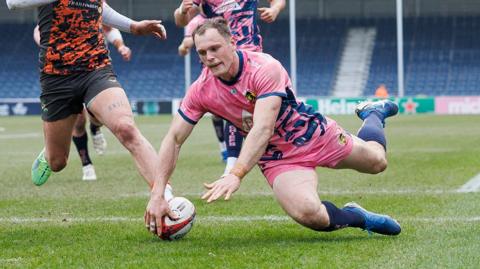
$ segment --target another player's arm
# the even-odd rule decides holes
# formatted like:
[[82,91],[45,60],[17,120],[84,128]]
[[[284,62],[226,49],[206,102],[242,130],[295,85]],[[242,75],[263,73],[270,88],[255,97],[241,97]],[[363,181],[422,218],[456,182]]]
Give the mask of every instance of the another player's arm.
[[210,184],[204,184],[208,190],[201,198],[206,199],[208,203],[213,202],[225,194],[225,200],[229,200],[231,196],[240,186],[242,178],[257,164],[261,157],[265,152],[268,142],[274,133],[274,128],[281,105],[282,99],[277,96],[270,96],[256,100],[253,118],[254,124],[247,136],[241,150],[240,155],[235,165],[232,169],[229,174]]
[[131,59],[131,51],[129,47],[124,44],[123,38],[119,30],[115,28],[113,28],[107,25],[103,25],[103,28],[104,34],[108,42],[114,45],[120,55],[122,56],[123,60],[128,61]]
[[278,16],[279,13],[285,8],[286,2],[285,0],[269,0],[271,6],[267,7],[262,7],[257,9],[260,13],[260,19],[268,23],[271,23],[275,21]]
[[178,52],[180,56],[184,56],[188,54],[190,50],[193,46],[194,45],[193,38],[190,36],[185,36],[183,40],[181,44],[180,44],[178,48]]
[[149,20],[135,21],[125,16],[120,14],[109,6],[107,3],[103,2],[103,10],[102,14],[103,18],[103,23],[114,28],[116,28],[123,32],[128,32],[137,35],[149,35],[151,34],[161,39],[167,39],[166,31],[160,20]]
[[[163,140],[159,151],[158,168],[156,181],[153,184],[151,192],[150,200],[147,206],[144,218],[147,229],[152,226],[148,225],[152,222],[155,222],[156,230],[150,230],[153,234],[161,235],[162,219],[166,212],[169,212],[168,205],[165,201],[164,195],[165,185],[172,174],[175,168],[181,146],[191,133],[195,125],[186,122],[178,113],[174,118],[167,134]],[[163,206],[167,206],[167,208],[163,208]]]
[[199,13],[199,9],[193,2],[193,0],[183,0],[179,7],[174,11],[174,16],[175,22],[178,27],[184,27]]
[[40,36],[39,25],[36,25],[33,31],[33,38],[35,43],[39,46],[40,46]]
[[58,1],[56,0],[6,0],[7,7],[11,10],[25,9],[29,9],[38,7],[52,3]]

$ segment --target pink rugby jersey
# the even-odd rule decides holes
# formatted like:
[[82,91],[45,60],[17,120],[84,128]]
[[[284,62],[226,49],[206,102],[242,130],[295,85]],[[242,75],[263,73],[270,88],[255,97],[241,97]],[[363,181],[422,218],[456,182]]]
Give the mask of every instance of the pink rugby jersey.
[[203,15],[199,14],[198,14],[191,20],[185,28],[184,37],[191,37],[194,30],[206,20],[206,19]]
[[222,17],[227,20],[234,40],[238,49],[262,52],[262,39],[259,28],[256,21],[258,0],[193,0],[193,3],[201,8],[204,14],[207,18]]
[[[267,148],[259,163],[263,171],[278,165],[300,163],[305,166],[314,167],[319,165],[332,166],[347,154],[331,148],[330,142],[342,131],[333,120],[325,118],[311,107],[301,102],[297,102],[291,88],[291,82],[286,71],[280,63],[268,54],[237,50],[240,64],[239,72],[233,81],[227,82],[215,77],[208,68],[204,68],[201,75],[191,86],[183,100],[178,111],[184,120],[195,125],[205,113],[210,112],[229,121],[243,132],[248,133],[253,125],[253,114],[256,100],[264,98],[282,98],[282,104],[276,121],[274,134],[269,141]],[[337,142],[345,144],[347,140]]]

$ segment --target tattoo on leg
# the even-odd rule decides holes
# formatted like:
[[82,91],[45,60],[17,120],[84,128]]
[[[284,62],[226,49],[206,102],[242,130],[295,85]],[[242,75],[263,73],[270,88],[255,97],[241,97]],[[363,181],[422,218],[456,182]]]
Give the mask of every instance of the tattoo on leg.
[[109,112],[113,110],[114,109],[122,107],[128,105],[128,102],[122,101],[116,101],[118,102],[111,103],[107,108]]

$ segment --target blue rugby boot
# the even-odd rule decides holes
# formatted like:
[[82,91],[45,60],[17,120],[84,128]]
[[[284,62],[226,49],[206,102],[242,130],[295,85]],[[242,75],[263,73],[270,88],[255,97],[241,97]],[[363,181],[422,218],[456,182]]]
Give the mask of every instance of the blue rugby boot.
[[385,124],[385,119],[392,116],[396,115],[398,112],[398,105],[391,100],[385,99],[386,100],[374,101],[376,102],[369,101],[365,101],[358,104],[355,110],[355,112],[360,119],[364,120],[374,111],[380,118],[384,126]]
[[345,204],[343,210],[357,213],[361,215],[365,218],[365,226],[364,230],[366,230],[370,233],[372,232],[385,235],[397,235],[401,233],[401,228],[398,222],[394,219],[387,215],[383,215],[367,211],[359,205],[354,202],[352,202]]
[[47,162],[44,155],[45,149],[43,149],[38,156],[34,161],[32,165],[31,172],[31,176],[32,180],[35,185],[40,186],[44,184],[48,179],[51,174],[52,171]]

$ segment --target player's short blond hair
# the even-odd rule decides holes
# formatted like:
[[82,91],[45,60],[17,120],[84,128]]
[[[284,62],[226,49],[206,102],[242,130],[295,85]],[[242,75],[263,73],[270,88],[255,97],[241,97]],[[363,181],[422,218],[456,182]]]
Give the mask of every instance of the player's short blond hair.
[[206,30],[211,29],[216,29],[219,34],[223,36],[226,40],[230,40],[231,36],[231,33],[228,24],[226,20],[222,18],[213,18],[207,20],[196,28],[193,32],[192,35],[193,40],[195,43],[195,36],[197,35],[201,35],[205,34]]

